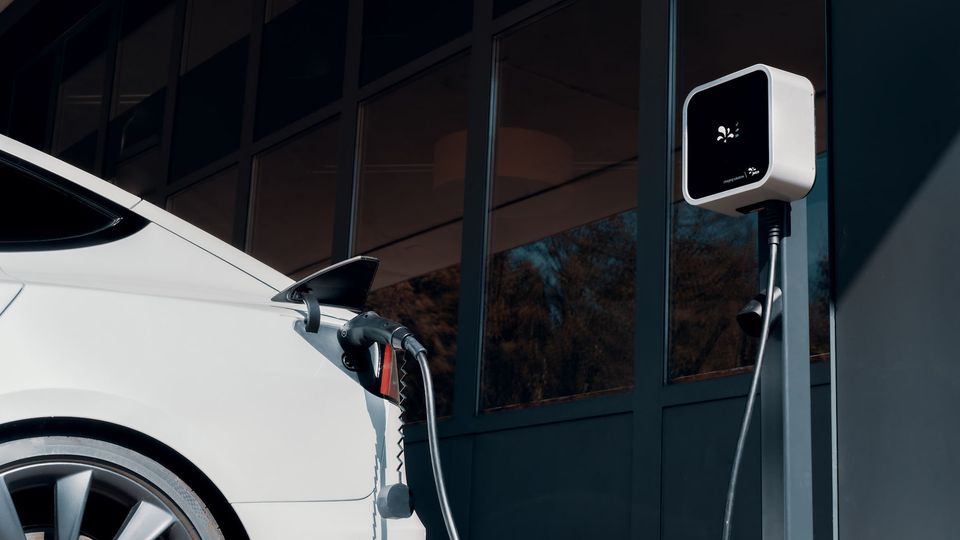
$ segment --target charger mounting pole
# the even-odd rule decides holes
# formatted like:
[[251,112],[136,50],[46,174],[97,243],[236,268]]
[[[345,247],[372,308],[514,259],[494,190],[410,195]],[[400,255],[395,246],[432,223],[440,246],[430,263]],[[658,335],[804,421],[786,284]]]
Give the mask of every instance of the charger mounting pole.
[[[816,179],[815,88],[806,77],[758,63],[691,89],[683,105],[682,193],[688,204],[736,217],[758,209],[760,260],[766,263],[760,273],[767,281],[760,345],[732,464],[723,523],[723,539],[727,540],[732,532],[738,474],[759,388],[761,433],[762,537],[766,540],[812,540],[812,488],[806,210],[805,199]],[[777,280],[781,291],[780,319],[772,326]]]
[[[806,199],[801,199],[790,203],[790,234],[781,240],[780,287],[782,291],[782,313],[779,324],[772,328],[760,385],[762,539],[767,540],[809,540],[813,538],[812,499],[812,467],[810,395],[809,310],[807,252],[807,222]],[[758,238],[761,261],[760,277],[765,275],[767,238]]]

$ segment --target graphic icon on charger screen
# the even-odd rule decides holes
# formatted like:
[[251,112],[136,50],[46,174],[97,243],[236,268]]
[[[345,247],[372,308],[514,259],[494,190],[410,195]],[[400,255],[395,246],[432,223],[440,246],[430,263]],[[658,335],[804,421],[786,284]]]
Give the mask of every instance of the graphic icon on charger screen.
[[720,125],[717,130],[718,134],[716,138],[717,142],[726,143],[730,141],[739,137],[739,122],[737,122],[734,127],[730,128]]

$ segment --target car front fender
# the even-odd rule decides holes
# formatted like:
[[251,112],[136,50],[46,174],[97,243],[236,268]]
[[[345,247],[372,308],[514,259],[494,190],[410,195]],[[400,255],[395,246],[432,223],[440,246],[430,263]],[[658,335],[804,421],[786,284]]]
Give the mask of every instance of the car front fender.
[[[323,353],[297,333],[298,313],[269,306],[248,306],[86,289],[27,284],[0,321],[0,424],[39,417],[85,418],[120,425],[153,438],[186,457],[214,482],[230,503],[351,500],[366,497],[374,489],[377,437],[364,392],[339,366],[339,356]],[[336,320],[322,326],[321,331],[335,344]]]

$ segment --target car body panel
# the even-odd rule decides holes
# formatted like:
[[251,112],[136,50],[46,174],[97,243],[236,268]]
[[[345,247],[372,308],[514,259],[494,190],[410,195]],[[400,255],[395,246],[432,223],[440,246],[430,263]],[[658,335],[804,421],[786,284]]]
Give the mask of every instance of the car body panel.
[[[246,525],[251,538],[284,539],[334,538],[340,540],[383,539],[392,540],[424,540],[424,531],[418,517],[402,520],[385,520],[376,516],[374,495],[360,500],[329,503],[259,503],[234,505],[235,510]],[[356,523],[365,523],[365,529],[358,528]]]
[[8,137],[0,135],[0,151],[29,162],[96,194],[133,211],[178,236],[226,261],[241,270],[253,276],[278,291],[292,284],[293,280],[242,251],[222,241],[199,228],[132,194],[104,180],[90,174],[76,167]]
[[[0,379],[0,424],[37,417],[77,417],[118,424],[150,436],[184,455],[209,476],[229,501],[334,500],[364,497],[374,489],[375,435],[362,388],[307,341],[296,335],[297,317],[293,311],[192,300],[28,283],[12,306],[0,318],[0,362],[5,376]],[[339,324],[329,322],[324,331],[334,334]],[[111,339],[104,339],[103,329],[109,329]]]
[[150,224],[127,239],[83,248],[45,251],[0,252],[0,260],[4,272],[22,282],[124,292],[135,294],[245,303],[266,304],[273,292],[271,288],[247,274],[236,270],[227,263],[196,246],[173,235],[155,224]]
[[[52,157],[1,136],[0,149],[138,213],[151,222],[130,236],[97,245],[45,251],[0,251],[0,415],[0,427],[38,418],[70,418],[115,424],[146,435],[175,450],[204,473],[236,509],[252,540],[285,537],[284,530],[343,538],[381,537],[387,521],[378,521],[373,503],[379,487],[399,481],[396,455],[400,410],[360,388],[355,375],[342,366],[336,332],[355,312],[325,305],[319,333],[304,333],[302,304],[272,302],[271,297],[294,282],[244,253],[155,206]],[[388,521],[394,538],[424,538],[423,525],[415,518]]]
[[224,242],[212,235],[146,201],[141,201],[132,208],[133,211],[164,228],[247,273],[266,284],[276,291],[283,289],[294,283],[292,279],[247,254]]
[[18,295],[22,288],[22,283],[5,274],[0,267],[0,313],[1,315],[6,308]]

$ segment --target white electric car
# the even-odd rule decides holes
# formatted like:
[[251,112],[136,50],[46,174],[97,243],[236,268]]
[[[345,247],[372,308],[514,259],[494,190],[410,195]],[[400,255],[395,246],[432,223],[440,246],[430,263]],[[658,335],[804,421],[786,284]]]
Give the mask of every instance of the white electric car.
[[[287,277],[152,204],[50,156],[5,137],[0,141],[0,539],[187,539],[424,538],[425,531],[416,514],[388,520],[376,497],[386,487],[406,481],[397,453],[400,411],[344,366],[336,330],[356,313],[346,308],[322,306],[319,331],[306,331],[304,303],[275,301],[296,299],[296,284]],[[349,268],[341,267],[336,287],[350,287]]]

